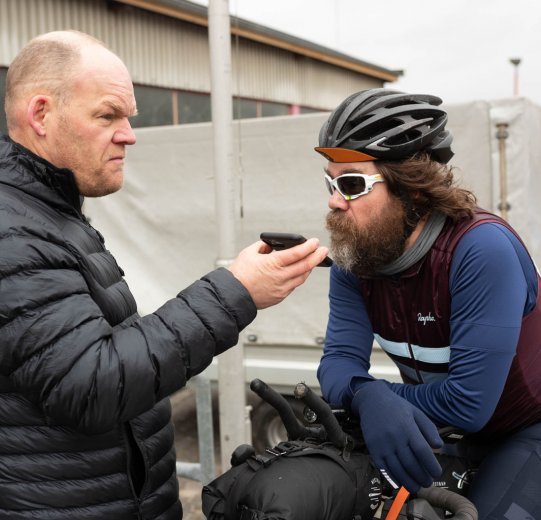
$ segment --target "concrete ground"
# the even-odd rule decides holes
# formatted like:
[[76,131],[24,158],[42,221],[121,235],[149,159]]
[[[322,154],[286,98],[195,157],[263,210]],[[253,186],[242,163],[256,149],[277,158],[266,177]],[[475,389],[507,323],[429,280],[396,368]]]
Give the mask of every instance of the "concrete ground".
[[180,496],[184,512],[183,520],[204,520],[205,518],[201,510],[201,493],[202,487],[201,483],[195,481],[184,479],[179,479],[181,488],[180,491]]

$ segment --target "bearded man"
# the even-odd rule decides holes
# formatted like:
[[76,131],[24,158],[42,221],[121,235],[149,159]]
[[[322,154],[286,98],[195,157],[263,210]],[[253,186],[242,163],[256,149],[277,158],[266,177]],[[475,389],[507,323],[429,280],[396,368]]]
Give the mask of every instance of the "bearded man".
[[[452,156],[452,134],[446,129],[447,115],[437,97],[374,88],[351,95],[338,106],[321,129],[317,151],[327,159],[325,181],[330,194],[327,224],[331,237],[331,252],[336,264],[331,268],[329,317],[324,352],[317,374],[326,400],[345,407],[359,417],[362,434],[375,463],[395,486],[401,485],[412,492],[432,484],[442,471],[432,451],[443,446],[437,428],[449,425],[467,432],[457,451],[468,456],[480,469],[466,494],[479,510],[479,519],[541,518],[540,480],[541,470],[541,314],[539,302],[539,275],[519,235],[504,220],[477,207],[474,194],[454,184],[452,168],[447,165]],[[371,352],[374,338],[399,368],[403,384],[376,379],[369,374]]]

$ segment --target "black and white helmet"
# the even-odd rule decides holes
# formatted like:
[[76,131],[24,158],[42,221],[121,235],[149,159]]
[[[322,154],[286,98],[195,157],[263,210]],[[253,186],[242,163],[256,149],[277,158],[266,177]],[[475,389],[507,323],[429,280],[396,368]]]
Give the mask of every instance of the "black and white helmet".
[[421,151],[429,153],[432,159],[441,163],[447,163],[454,154],[451,150],[452,134],[445,127],[448,118],[446,112],[437,106],[443,101],[438,97],[430,95],[410,94],[381,88],[357,92],[344,100],[331,114],[321,129],[319,136],[319,146],[314,149],[333,162],[351,162],[381,160],[401,160],[406,159]]

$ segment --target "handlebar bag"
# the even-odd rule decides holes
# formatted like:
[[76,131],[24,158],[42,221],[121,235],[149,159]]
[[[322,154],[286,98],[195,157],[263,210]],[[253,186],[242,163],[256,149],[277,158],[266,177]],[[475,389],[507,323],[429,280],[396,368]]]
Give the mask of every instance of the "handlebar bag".
[[346,454],[330,443],[314,444],[306,440],[282,442],[268,452],[268,457],[256,455],[252,449],[246,457],[237,458],[233,455],[234,466],[204,487],[202,493],[203,512],[208,520],[298,520],[302,519],[319,520],[370,520],[381,502],[381,481],[380,474],[366,454],[354,451]]
[[442,468],[442,474],[437,481],[433,483],[433,487],[440,487],[454,492],[462,496],[466,496],[477,472],[477,467],[468,458],[438,453],[437,452],[436,457]]

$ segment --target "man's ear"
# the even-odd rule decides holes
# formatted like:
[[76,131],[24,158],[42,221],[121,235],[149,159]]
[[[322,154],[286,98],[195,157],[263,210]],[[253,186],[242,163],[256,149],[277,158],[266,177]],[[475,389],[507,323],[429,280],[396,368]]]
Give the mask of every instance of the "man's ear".
[[47,116],[52,108],[52,97],[45,95],[36,95],[29,102],[27,110],[27,121],[30,126],[38,136],[46,136],[46,124]]

